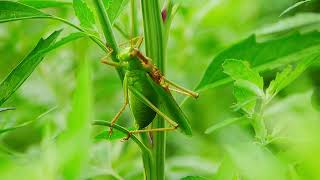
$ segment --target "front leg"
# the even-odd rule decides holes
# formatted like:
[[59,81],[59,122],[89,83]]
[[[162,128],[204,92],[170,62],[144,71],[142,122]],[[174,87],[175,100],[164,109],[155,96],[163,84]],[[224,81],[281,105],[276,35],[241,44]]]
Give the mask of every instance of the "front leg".
[[114,125],[119,118],[120,116],[123,112],[128,104],[128,89],[127,74],[126,74],[123,81],[124,95],[124,103],[120,110],[119,111],[112,120],[111,123],[111,125],[109,133],[110,137],[112,134],[113,130],[112,130]]

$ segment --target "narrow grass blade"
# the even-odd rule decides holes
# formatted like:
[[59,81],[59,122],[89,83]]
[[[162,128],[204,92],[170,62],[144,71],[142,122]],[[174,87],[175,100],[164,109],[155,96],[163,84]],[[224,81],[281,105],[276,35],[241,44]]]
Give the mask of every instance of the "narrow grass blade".
[[299,13],[293,16],[290,16],[282,19],[272,24],[269,24],[261,28],[256,31],[256,35],[260,38],[263,38],[279,34],[285,33],[291,31],[297,31],[302,30],[305,28],[312,30],[316,30],[320,23],[320,14],[318,13],[305,12],[303,13]]
[[[55,107],[53,108],[52,108],[38,116],[36,119],[29,121],[23,123],[15,126],[2,129],[0,129],[0,135],[6,132],[12,131],[14,130],[28,126],[33,123],[37,121],[54,110],[57,108]],[[0,112],[7,110],[13,110],[16,108],[0,108]]]
[[0,108],[0,112],[2,112],[10,110],[15,110],[15,108],[13,107],[8,107],[4,108]]
[[247,119],[247,118],[243,116],[244,117],[231,118],[218,123],[208,128],[205,132],[205,134],[210,134],[220,129],[235,123],[243,120]]
[[279,17],[280,17],[292,10],[308,2],[311,2],[311,0],[303,0],[305,1],[301,1],[296,3],[288,8],[279,15]]
[[39,18],[50,17],[51,15],[44,13],[30,6],[25,5],[17,2],[9,1],[0,1],[0,23],[18,20],[25,19],[35,18]]
[[6,132],[12,131],[17,129],[25,127],[33,123],[34,122],[36,121],[34,120],[30,121],[28,121],[19,125],[3,129],[0,129],[0,135]]
[[48,0],[19,0],[21,1],[17,1],[19,2],[26,5],[31,6],[38,9],[47,8],[55,8],[66,7],[70,5],[72,5],[72,3],[64,1]]

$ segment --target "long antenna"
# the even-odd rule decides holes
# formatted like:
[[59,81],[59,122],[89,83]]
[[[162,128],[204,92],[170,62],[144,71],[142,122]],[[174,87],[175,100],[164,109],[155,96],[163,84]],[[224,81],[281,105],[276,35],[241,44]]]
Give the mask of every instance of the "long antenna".
[[134,18],[135,14],[135,3],[134,1],[136,0],[131,0],[131,27],[130,42],[130,47],[133,48],[133,40],[134,34],[135,32],[134,33],[135,23],[135,16]]

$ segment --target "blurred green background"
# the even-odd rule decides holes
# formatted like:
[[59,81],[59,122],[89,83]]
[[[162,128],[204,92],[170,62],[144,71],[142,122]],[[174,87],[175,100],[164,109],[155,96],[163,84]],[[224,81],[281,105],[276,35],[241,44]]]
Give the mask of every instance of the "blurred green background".
[[[190,119],[194,134],[191,139],[177,132],[167,133],[167,146],[166,169],[167,179],[177,179],[189,175],[197,175],[213,179],[217,178],[228,179],[238,177],[237,173],[241,172],[249,179],[255,179],[255,173],[275,173],[274,179],[283,179],[276,174],[282,167],[292,166],[292,176],[290,170],[286,171],[292,179],[320,179],[319,157],[319,112],[310,104],[313,91],[319,83],[319,67],[315,65],[283,91],[279,95],[267,109],[266,116],[268,127],[291,139],[288,143],[277,142],[270,144],[269,151],[262,150],[253,143],[245,147],[236,143],[242,139],[252,141],[252,131],[243,131],[235,126],[215,134],[207,135],[203,133],[209,126],[236,115],[229,107],[235,102],[231,84],[201,92],[199,100],[188,100],[182,107]],[[58,156],[45,151],[47,142],[55,140],[47,137],[58,137],[65,129],[75,83],[75,74],[76,62],[82,58],[88,59],[92,65],[93,99],[95,119],[110,121],[122,105],[123,93],[121,84],[114,69],[99,63],[104,54],[97,46],[87,39],[81,39],[49,54],[22,86],[3,106],[17,108],[13,111],[0,113],[0,128],[39,118],[36,123],[0,136],[0,150],[3,156],[9,157],[7,161],[18,166],[30,165],[47,158]],[[189,88],[196,87],[210,62],[217,53],[236,42],[249,36],[264,27],[287,17],[304,12],[319,12],[320,1],[313,1],[296,8],[280,18],[281,12],[298,1],[292,0],[177,0],[182,4],[172,24],[167,52],[166,73],[168,78]],[[89,156],[89,160],[81,172],[81,179],[140,179],[144,176],[139,148],[132,142],[106,141],[95,141],[94,136],[104,128],[93,127]],[[4,78],[35,45],[39,39],[57,29],[64,28],[63,34],[73,32],[71,28],[58,22],[43,19],[12,22],[0,25],[0,80]],[[77,22],[71,5],[67,5],[61,8],[48,8],[43,11]],[[48,170],[38,174],[41,179],[56,179],[52,164],[48,163],[30,166],[30,171]],[[130,33],[129,16],[129,5],[116,21]],[[122,126],[133,127],[133,122],[128,109],[119,122]],[[274,73],[264,73],[266,81],[274,78]],[[119,42],[127,41],[117,31],[116,35]],[[6,172],[6,163],[0,164],[0,172]],[[140,20],[140,35],[143,29],[141,15]],[[175,94],[179,103],[184,97]],[[224,170],[230,173],[230,177],[224,177]],[[17,167],[17,178],[22,175]],[[232,158],[233,166],[228,163]]]

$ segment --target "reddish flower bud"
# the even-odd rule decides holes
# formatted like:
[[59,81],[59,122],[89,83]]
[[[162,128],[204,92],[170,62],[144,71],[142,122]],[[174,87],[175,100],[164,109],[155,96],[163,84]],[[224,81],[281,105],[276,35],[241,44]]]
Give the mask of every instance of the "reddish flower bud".
[[162,21],[165,22],[167,18],[167,10],[168,9],[164,8],[161,13],[162,17]]

